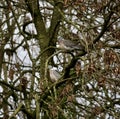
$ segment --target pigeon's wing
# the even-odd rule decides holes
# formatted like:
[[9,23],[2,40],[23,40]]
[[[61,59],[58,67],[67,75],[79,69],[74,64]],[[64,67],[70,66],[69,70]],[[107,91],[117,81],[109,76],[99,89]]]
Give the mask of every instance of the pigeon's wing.
[[61,76],[56,70],[52,69],[50,69],[50,77],[53,82],[58,80]]
[[64,40],[64,44],[68,47],[73,47],[77,45],[77,43],[73,41],[69,40]]
[[54,74],[57,79],[60,79],[61,75],[55,70],[54,69]]
[[70,48],[74,50],[84,50],[86,48],[82,45],[77,43],[77,42],[69,40],[64,40],[64,42],[65,46]]

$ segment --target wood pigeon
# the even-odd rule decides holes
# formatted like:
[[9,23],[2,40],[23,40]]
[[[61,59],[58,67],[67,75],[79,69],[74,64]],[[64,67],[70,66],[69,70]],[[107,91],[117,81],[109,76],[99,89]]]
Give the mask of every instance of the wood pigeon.
[[58,73],[60,72],[58,72],[53,68],[51,67],[53,66],[48,66],[49,70],[49,74],[52,82],[54,82],[61,78],[61,75]]
[[85,51],[85,47],[82,45],[76,42],[71,40],[66,40],[60,39],[58,40],[59,48],[60,48],[64,50],[74,50]]

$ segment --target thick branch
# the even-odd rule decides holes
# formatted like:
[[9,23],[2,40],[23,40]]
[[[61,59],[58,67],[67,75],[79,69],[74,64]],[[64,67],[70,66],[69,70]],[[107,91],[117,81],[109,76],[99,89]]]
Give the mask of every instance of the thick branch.
[[[58,2],[55,2],[54,10],[52,16],[52,18],[49,31],[50,43],[55,45],[56,41],[55,35],[56,36],[57,35],[59,27],[60,22],[62,17],[59,11],[60,10],[61,12],[63,8],[63,4],[62,0],[60,1],[62,2],[56,1]],[[54,38],[55,38],[55,39],[54,40]]]
[[39,0],[35,0],[29,1],[30,0],[25,0],[27,6],[29,11],[30,12],[33,19],[33,21],[35,25],[37,32],[38,35],[36,36],[38,36],[39,44],[41,48],[41,50],[46,49],[44,48],[48,46],[48,41],[49,43],[46,30],[44,20],[43,22],[41,11],[40,13],[39,6]]

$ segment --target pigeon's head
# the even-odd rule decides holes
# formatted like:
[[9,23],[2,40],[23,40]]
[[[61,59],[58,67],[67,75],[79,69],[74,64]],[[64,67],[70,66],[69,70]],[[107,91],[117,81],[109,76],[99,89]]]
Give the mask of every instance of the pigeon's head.
[[59,38],[58,41],[59,48],[64,50],[68,50],[69,49],[66,44],[66,40],[65,40],[61,38]]
[[63,44],[63,40],[64,39],[60,38],[57,40],[59,45]]

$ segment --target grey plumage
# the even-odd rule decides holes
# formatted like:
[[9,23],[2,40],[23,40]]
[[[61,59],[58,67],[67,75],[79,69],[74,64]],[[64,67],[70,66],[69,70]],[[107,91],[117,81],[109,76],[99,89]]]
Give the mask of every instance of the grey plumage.
[[54,69],[50,66],[47,68],[49,68],[49,72],[52,83],[53,82],[58,81],[56,80],[60,79],[61,75]]
[[66,50],[80,50],[84,51],[85,49],[86,48],[82,45],[76,42],[70,40],[66,40],[60,39],[58,40],[59,48]]

